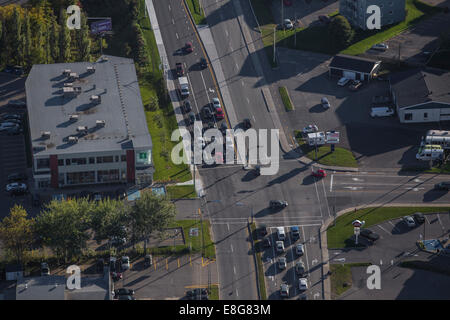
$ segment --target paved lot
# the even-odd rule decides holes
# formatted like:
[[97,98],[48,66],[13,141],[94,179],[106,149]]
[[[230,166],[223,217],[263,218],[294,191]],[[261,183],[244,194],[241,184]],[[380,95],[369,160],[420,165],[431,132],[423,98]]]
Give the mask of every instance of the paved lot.
[[208,281],[212,284],[218,284],[217,269],[215,261],[204,260],[198,255],[191,256],[185,255],[186,256],[174,257],[153,256],[153,266],[144,269],[143,258],[133,262],[130,269],[123,273],[123,279],[115,282],[115,289],[123,287],[129,288],[134,290],[136,299],[182,299],[186,298],[186,291],[196,287],[208,288]]
[[450,214],[426,214],[426,223],[410,229],[401,219],[393,219],[368,228],[380,235],[380,239],[373,245],[362,238],[360,242],[368,245],[368,247],[360,249],[329,250],[331,263],[369,262],[380,266],[382,273],[382,290],[370,290],[365,287],[367,276],[364,268],[352,268],[354,286],[339,298],[344,299],[449,299],[448,287],[450,283],[450,277],[426,271],[414,270],[399,267],[397,263],[407,260],[419,260],[428,261],[432,263],[450,267],[450,258],[442,255],[437,256],[433,254],[420,251],[414,242],[420,239],[428,239],[448,237],[450,230]]
[[[339,0],[294,0],[292,6],[288,7],[284,6],[284,13],[283,15],[284,19],[290,19],[294,21],[295,17],[301,21],[301,26],[308,26],[312,24],[318,23],[318,16],[323,15],[327,15],[336,11],[339,7]],[[272,1],[272,11],[276,22],[280,23],[282,19],[282,1]]]

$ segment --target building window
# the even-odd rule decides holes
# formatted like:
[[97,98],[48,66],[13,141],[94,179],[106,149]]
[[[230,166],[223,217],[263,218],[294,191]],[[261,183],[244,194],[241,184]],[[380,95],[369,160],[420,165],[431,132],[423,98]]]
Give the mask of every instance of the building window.
[[49,168],[50,164],[50,162],[48,158],[46,159],[37,159],[37,169],[40,169]]
[[62,159],[58,159],[58,166],[64,166],[64,160]]
[[102,157],[97,157],[97,163],[110,163],[114,162],[114,157],[112,156],[104,156]]
[[78,184],[95,183],[95,171],[91,171],[87,172],[79,172],[67,173],[67,184],[70,185]]
[[38,188],[46,188],[50,186],[50,181],[48,180],[41,180],[39,181],[38,182]]
[[89,164],[95,164],[95,157],[90,157],[89,160]]
[[71,159],[66,159],[66,166],[70,166],[71,164]]
[[120,180],[119,171],[118,169],[113,169],[111,170],[99,170],[97,173],[97,182],[111,182],[118,181]]
[[139,151],[137,152],[136,163],[139,164],[146,165],[150,165],[151,163],[151,150],[142,150],[144,151]]
[[127,160],[126,159],[126,155],[121,155],[121,160],[122,162],[126,162]]
[[115,162],[119,162],[119,156],[116,155],[115,158]]
[[404,120],[407,121],[411,121],[412,119],[412,113],[406,113],[404,116]]
[[73,165],[85,165],[87,163],[86,158],[72,158],[71,161]]
[[428,113],[424,113],[424,117],[423,115],[424,119],[426,119],[428,118]]

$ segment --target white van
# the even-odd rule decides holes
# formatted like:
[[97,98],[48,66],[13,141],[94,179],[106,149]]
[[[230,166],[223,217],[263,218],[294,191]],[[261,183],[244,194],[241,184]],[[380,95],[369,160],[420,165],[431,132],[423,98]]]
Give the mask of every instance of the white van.
[[419,160],[426,160],[424,161],[443,159],[444,155],[444,149],[439,145],[426,145],[420,147],[418,152],[416,155],[416,159]]
[[284,241],[285,239],[285,232],[283,227],[277,227],[277,235],[279,240]]
[[371,109],[370,117],[386,117],[394,115],[394,111],[392,108],[386,107],[375,107]]

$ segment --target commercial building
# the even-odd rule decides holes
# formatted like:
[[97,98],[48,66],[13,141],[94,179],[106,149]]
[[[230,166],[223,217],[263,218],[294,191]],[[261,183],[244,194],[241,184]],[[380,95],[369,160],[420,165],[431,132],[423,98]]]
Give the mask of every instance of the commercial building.
[[151,183],[154,170],[152,160],[152,142],[147,125],[134,64],[133,60],[119,57],[103,56],[95,63],[86,62],[39,65],[34,65],[26,81],[26,91],[35,188],[60,187],[94,184],[129,183],[144,184]]
[[422,69],[418,68],[395,74],[391,76],[390,83],[391,91],[392,95],[400,122],[405,123],[437,122],[450,120],[450,72],[443,70],[430,68]]
[[330,77],[345,77],[349,79],[356,80],[369,81],[374,78],[380,67],[382,61],[376,61],[369,59],[355,56],[351,56],[339,54],[334,57],[331,62],[329,66],[329,73]]
[[372,5],[377,5],[381,11],[381,27],[403,21],[406,16],[406,0],[340,0],[339,13],[347,18],[347,19],[352,26],[365,30],[367,29],[367,21],[372,14],[372,13],[367,14],[367,8]]

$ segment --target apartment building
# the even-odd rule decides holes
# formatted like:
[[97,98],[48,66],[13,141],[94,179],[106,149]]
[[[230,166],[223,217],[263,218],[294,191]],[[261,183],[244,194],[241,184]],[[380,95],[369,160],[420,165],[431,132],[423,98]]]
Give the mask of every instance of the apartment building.
[[56,188],[81,185],[123,183],[133,183],[140,184],[151,183],[154,170],[152,160],[152,142],[147,125],[133,59],[110,56],[102,56],[99,60],[93,63],[88,62],[34,65],[26,81],[26,92],[33,165],[33,173],[35,188]]
[[376,5],[380,7],[381,11],[381,27],[400,22],[404,20],[406,16],[406,0],[340,0],[340,8],[339,10],[340,14],[347,18],[352,26],[365,30],[367,29],[367,19],[372,15],[367,13],[367,8],[372,5]]

